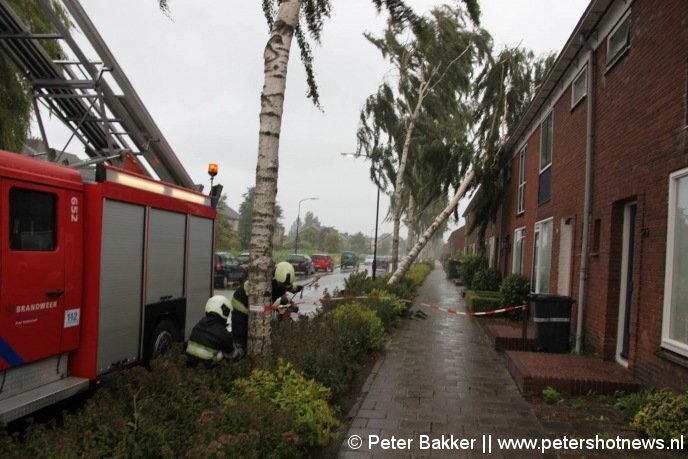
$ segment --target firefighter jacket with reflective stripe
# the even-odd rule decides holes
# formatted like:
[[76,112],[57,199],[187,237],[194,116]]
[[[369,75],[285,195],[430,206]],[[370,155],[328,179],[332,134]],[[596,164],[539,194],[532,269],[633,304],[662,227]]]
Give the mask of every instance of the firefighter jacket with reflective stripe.
[[224,354],[231,355],[233,348],[233,341],[232,334],[227,329],[227,321],[216,313],[208,313],[195,325],[191,332],[187,346],[186,351],[188,355],[202,361],[216,361],[221,360]]

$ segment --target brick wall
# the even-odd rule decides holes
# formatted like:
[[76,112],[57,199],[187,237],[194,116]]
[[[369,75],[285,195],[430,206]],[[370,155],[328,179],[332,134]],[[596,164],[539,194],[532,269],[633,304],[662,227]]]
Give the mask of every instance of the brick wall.
[[[629,370],[645,384],[679,388],[688,382],[688,359],[672,358],[660,349],[663,307],[667,225],[668,178],[670,173],[688,166],[688,107],[688,1],[682,0],[636,0],[631,5],[630,28],[630,47],[612,67],[606,68],[605,37],[599,36],[600,44],[594,54],[594,141],[590,244],[597,235],[593,229],[596,221],[599,229],[598,250],[588,257],[584,322],[584,350],[608,360],[615,360],[618,325],[624,207],[629,202],[637,203],[630,333]],[[552,182],[550,202],[538,205],[540,129],[535,125],[525,142],[527,152],[526,213],[516,216],[518,189],[518,154],[514,151],[511,174],[503,206],[503,233],[509,235],[510,243],[503,254],[501,266],[505,275],[511,271],[514,229],[526,226],[525,274],[532,273],[534,223],[546,218],[553,217],[552,265],[549,291],[555,293],[557,286],[561,219],[569,218],[574,228],[569,290],[574,298],[578,295],[583,215],[587,107],[589,96],[572,109],[570,87],[550,106],[553,112]]]

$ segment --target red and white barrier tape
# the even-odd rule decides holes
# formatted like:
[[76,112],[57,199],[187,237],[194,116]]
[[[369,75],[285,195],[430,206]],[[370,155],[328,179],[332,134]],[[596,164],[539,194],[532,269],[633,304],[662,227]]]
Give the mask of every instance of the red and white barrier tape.
[[510,306],[494,310],[477,312],[465,311],[459,311],[455,309],[451,308],[444,308],[437,305],[428,304],[422,303],[418,303],[415,305],[427,307],[445,312],[449,314],[471,316],[469,317],[480,316],[490,316],[498,314],[511,312],[525,309],[526,305],[514,306]]
[[[527,307],[525,304],[518,306],[509,306],[495,310],[476,312],[466,311],[462,311],[452,308],[444,308],[434,304],[418,303],[414,303],[410,300],[400,300],[400,301],[414,304],[412,305],[422,306],[442,311],[454,315],[463,315],[472,317],[479,316],[490,316],[503,313],[507,313],[519,310],[523,310]],[[344,301],[360,299],[377,299],[380,297],[372,296],[356,296],[352,297],[340,297],[325,299],[326,298],[321,299],[321,302],[334,301]]]

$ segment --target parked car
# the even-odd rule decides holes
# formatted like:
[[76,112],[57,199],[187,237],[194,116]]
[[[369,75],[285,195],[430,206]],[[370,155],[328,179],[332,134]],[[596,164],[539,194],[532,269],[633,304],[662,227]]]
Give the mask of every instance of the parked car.
[[347,268],[351,268],[358,269],[359,263],[358,256],[355,252],[351,251],[344,251],[341,255],[341,269],[343,270]]
[[325,254],[312,254],[311,257],[316,272],[322,270],[328,272],[332,272],[334,268],[334,263],[332,259],[329,255]]
[[244,252],[237,256],[237,259],[242,267],[247,270],[250,259],[250,257],[248,252]]
[[227,288],[230,284],[242,282],[247,276],[247,272],[240,264],[237,258],[226,252],[216,252],[214,255],[214,282],[216,287],[221,288]]
[[378,256],[377,258],[376,265],[376,269],[382,269],[386,271],[388,270],[391,263],[392,257],[390,256]]
[[314,274],[315,270],[313,262],[310,256],[302,254],[292,254],[287,256],[286,261],[290,263],[294,266],[295,272],[300,273],[298,272],[308,275]]
[[371,265],[371,267],[374,259],[374,256],[372,255],[367,255],[364,260],[364,265]]

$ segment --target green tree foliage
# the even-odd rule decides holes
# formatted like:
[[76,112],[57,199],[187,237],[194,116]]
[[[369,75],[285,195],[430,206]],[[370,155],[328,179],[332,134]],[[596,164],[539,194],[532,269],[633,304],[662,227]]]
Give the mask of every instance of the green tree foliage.
[[[29,134],[30,122],[32,110],[32,98],[31,89],[28,83],[5,53],[0,53],[0,148],[12,151],[20,151]],[[21,0],[8,0],[9,5],[19,18],[34,33],[48,33],[55,31],[41,10],[37,2]],[[41,43],[52,58],[60,58],[63,54],[58,42],[54,40],[45,40]],[[67,16],[59,3],[51,0],[52,5],[67,26],[70,26]]]
[[526,108],[554,63],[555,58],[554,54],[537,57],[530,51],[519,47],[505,48],[490,60],[478,77],[473,94],[478,101],[476,109],[478,149],[485,153],[477,158],[473,165],[476,171],[476,186],[480,186],[481,191],[474,196],[473,209],[469,232],[478,231],[478,239],[483,242],[486,229],[490,222],[495,222],[497,211],[503,200],[505,184],[508,170],[511,166],[510,159],[503,147],[506,140],[512,133]]
[[[457,183],[465,169],[457,167],[460,160],[456,153],[469,152],[470,106],[462,101],[472,92],[471,76],[476,65],[480,63],[489,50],[489,34],[473,27],[472,17],[463,9],[445,6],[433,10],[430,17],[410,26],[390,21],[382,37],[366,36],[399,73],[396,82],[386,82],[368,100],[361,114],[361,126],[358,132],[358,150],[373,160],[371,175],[382,169],[395,186],[392,205],[394,226],[392,256],[398,256],[399,227],[405,194],[407,203],[411,196],[423,206],[434,200],[445,196],[448,185]],[[414,186],[414,178],[421,178],[428,186],[424,189]],[[431,150],[434,154],[420,155],[423,149]],[[448,175],[449,183],[437,180]],[[420,200],[416,194],[419,189],[424,192]],[[409,215],[415,214],[413,206],[409,211]],[[430,165],[440,166],[433,170]]]
[[368,253],[369,249],[368,241],[364,234],[359,232],[351,236],[348,242],[349,249],[360,254],[363,253]]
[[321,251],[332,254],[337,253],[341,250],[341,239],[337,230],[333,227],[322,227],[319,234],[317,242],[316,248]]
[[227,195],[223,194],[220,198],[217,208],[218,212],[215,221],[215,248],[219,251],[231,251],[236,244],[237,236],[233,230],[228,216],[221,211],[228,209],[227,200]]
[[[242,195],[243,200],[239,208],[239,222],[238,235],[240,247],[244,250],[248,249],[251,237],[251,228],[253,212],[253,205],[254,187],[248,187],[247,192]],[[282,219],[282,210],[278,203],[275,208],[276,221]],[[277,228],[278,224],[274,227]]]

